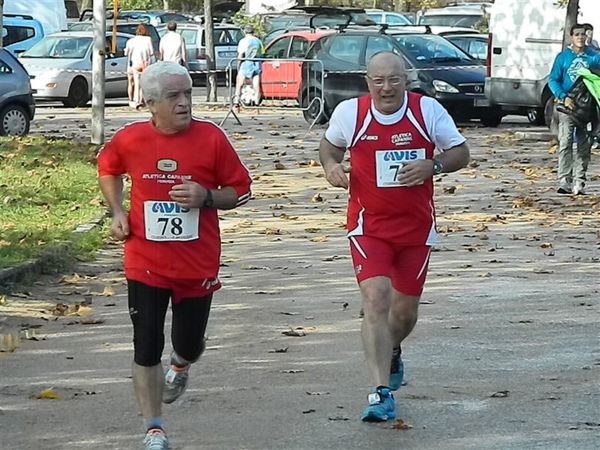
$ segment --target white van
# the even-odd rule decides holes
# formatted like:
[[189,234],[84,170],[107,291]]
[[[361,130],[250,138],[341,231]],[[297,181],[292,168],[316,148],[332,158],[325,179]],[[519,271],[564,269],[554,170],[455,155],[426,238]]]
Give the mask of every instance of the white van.
[[[557,0],[496,0],[491,10],[489,30],[490,35],[489,40],[485,92],[492,105],[500,105],[508,112],[527,115],[531,122],[538,125],[550,123],[553,97],[547,83],[550,71],[555,58],[562,48],[562,41],[566,16],[566,8],[557,6]],[[580,9],[578,23],[591,23],[594,27],[597,37],[600,32],[600,0],[579,0]]]
[[57,32],[67,30],[67,15],[65,5],[65,0],[4,0],[3,13],[13,15],[23,15],[30,16],[39,21],[43,25],[45,35]]

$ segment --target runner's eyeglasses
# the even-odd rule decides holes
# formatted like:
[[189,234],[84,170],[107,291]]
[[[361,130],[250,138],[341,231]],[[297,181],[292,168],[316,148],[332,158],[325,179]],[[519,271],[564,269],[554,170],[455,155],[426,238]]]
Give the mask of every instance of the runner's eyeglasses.
[[386,81],[392,86],[397,86],[402,84],[403,80],[401,77],[379,78],[373,78],[367,75],[366,78],[371,81],[372,85],[376,87],[382,87],[384,86]]

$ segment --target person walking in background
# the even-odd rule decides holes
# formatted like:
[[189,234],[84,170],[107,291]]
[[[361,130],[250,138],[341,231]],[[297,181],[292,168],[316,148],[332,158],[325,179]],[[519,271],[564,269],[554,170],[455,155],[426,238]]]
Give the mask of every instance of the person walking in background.
[[125,54],[128,59],[127,69],[128,83],[128,90],[129,106],[135,108],[139,108],[143,105],[140,82],[140,78],[142,73],[152,62],[154,51],[151,39],[147,32],[146,28],[143,24],[139,24],[136,29],[136,36],[127,41],[125,49]]
[[[368,404],[361,416],[363,421],[374,422],[390,420],[396,417],[393,391],[401,388],[404,372],[401,343],[411,332],[417,321],[418,305],[426,278],[431,248],[436,239],[433,199],[433,176],[456,171],[468,165],[470,155],[465,139],[459,132],[446,110],[434,99],[406,91],[406,70],[402,57],[390,52],[382,52],[373,56],[368,64],[366,79],[369,95],[344,101],[335,108],[319,149],[320,159],[328,182],[333,186],[349,189],[347,225],[351,256],[362,297],[364,315],[361,332],[364,350],[373,385]],[[350,152],[350,169],[342,164],[346,149]],[[435,147],[442,152],[434,157]]]
[[593,50],[598,51],[600,51],[600,46],[597,40],[594,39],[594,26],[588,23],[583,24],[586,32],[586,46]]
[[[217,209],[232,209],[246,203],[250,197],[251,178],[224,132],[211,122],[193,119],[191,113],[192,81],[185,67],[169,62],[157,62],[141,74],[142,93],[152,115],[149,121],[135,123],[120,129],[98,154],[98,173],[100,186],[112,212],[112,233],[117,239],[125,240],[124,266],[128,287],[129,314],[133,325],[134,360],[132,369],[134,389],[145,427],[144,447],[148,450],[168,449],[168,442],[163,426],[161,402],[172,403],[183,394],[187,386],[190,366],[199,359],[205,348],[205,335],[213,294],[221,286],[218,278],[221,245]],[[161,358],[164,347],[164,323],[169,301],[173,304],[171,337],[173,348],[167,372],[163,373]],[[123,209],[123,174],[128,174],[132,181],[129,214]]]
[[[557,193],[562,194],[571,194],[579,195],[585,193],[586,174],[591,155],[591,143],[586,126],[577,126],[574,118],[569,114],[558,111],[558,137],[559,141],[558,154],[558,186]],[[586,46],[587,35],[585,26],[581,24],[575,24],[570,29],[571,45],[558,54],[554,62],[550,73],[548,85],[554,96],[558,101],[564,103],[565,108],[574,109],[574,102],[568,95],[578,76],[577,71],[582,68],[594,69],[600,66],[600,55]],[[577,149],[573,150],[573,137],[574,133],[577,140]]]
[[159,48],[160,54],[160,59],[163,61],[170,61],[187,67],[187,58],[185,41],[181,35],[176,32],[177,28],[177,24],[174,20],[167,23],[167,32],[160,40]]
[[245,36],[239,41],[237,49],[239,63],[238,72],[236,80],[236,84],[235,95],[233,100],[233,104],[239,107],[243,87],[250,79],[254,92],[253,101],[257,106],[260,100],[260,86],[259,79],[261,68],[260,61],[254,61],[251,59],[260,58],[264,55],[264,47],[262,41],[254,35],[254,26],[248,25],[244,28]]

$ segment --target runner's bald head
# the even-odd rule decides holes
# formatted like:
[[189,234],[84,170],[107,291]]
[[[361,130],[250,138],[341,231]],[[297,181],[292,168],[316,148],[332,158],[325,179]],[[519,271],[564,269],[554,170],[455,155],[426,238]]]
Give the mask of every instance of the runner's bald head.
[[405,76],[406,70],[404,61],[402,57],[392,52],[380,52],[372,56],[368,63],[367,70],[367,75],[371,75],[379,71],[392,72],[399,76]]

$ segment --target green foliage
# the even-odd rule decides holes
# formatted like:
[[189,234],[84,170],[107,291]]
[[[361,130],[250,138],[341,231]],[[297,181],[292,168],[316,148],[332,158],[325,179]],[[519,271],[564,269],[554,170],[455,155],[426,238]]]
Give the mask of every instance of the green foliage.
[[265,34],[265,28],[260,16],[259,15],[249,16],[245,14],[241,9],[232,18],[233,23],[243,29],[246,25],[250,25],[254,28],[256,37],[263,38]]
[[[163,8],[163,4],[162,0],[120,0],[118,3],[120,10],[154,10]],[[112,2],[107,5],[107,10],[112,10],[113,6]]]
[[[0,199],[0,267],[8,267],[35,257],[62,242],[71,242],[75,240],[72,231],[79,226],[101,216],[105,212],[96,179],[95,158],[95,146],[63,140],[49,140],[42,138],[25,137],[21,138],[0,138],[0,184],[4,186]],[[89,237],[81,240],[82,246],[72,244],[71,248],[76,252],[99,247],[89,243]]]

